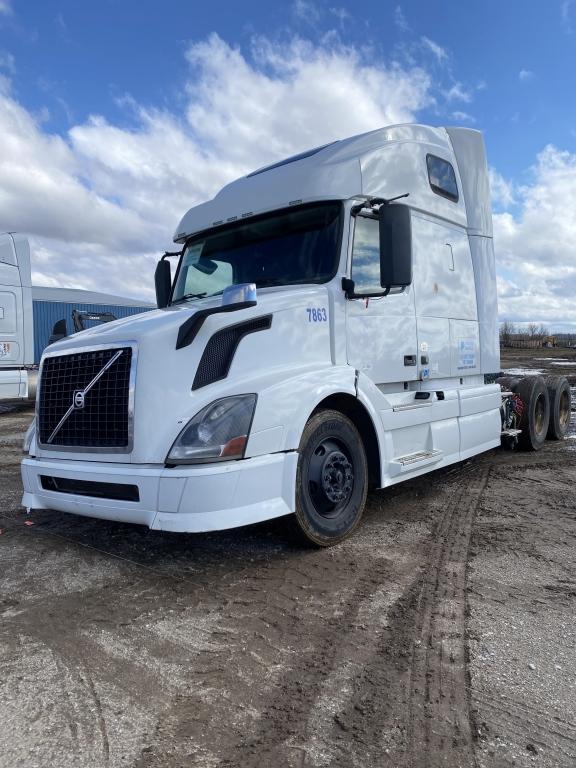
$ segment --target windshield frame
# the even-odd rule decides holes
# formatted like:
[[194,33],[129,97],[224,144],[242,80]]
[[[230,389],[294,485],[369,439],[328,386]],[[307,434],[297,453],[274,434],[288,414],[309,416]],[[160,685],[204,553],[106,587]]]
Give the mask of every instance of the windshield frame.
[[[334,279],[339,269],[342,251],[342,244],[344,231],[345,213],[344,201],[340,199],[323,199],[275,209],[253,216],[238,219],[220,226],[210,227],[195,233],[186,239],[181,251],[176,271],[170,291],[169,305],[184,303],[174,299],[174,293],[179,277],[186,252],[195,242],[216,233],[220,233],[232,230],[247,223],[256,223],[263,220],[315,207],[333,205],[339,205],[337,236],[333,260],[333,268],[328,277],[283,283],[276,286],[259,286],[258,291],[268,287],[278,287],[315,284],[325,284]],[[210,298],[221,295],[221,293],[217,293],[202,298]],[[189,301],[197,301],[200,299],[189,299]]]

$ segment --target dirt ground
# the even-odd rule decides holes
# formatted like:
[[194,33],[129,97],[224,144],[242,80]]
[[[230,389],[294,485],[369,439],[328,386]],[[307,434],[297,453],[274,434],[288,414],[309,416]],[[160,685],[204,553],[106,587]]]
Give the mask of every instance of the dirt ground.
[[[213,767],[272,768],[397,766],[401,768],[540,766],[576,766],[576,503],[576,424],[564,443],[549,443],[537,455],[494,450],[475,459],[370,496],[363,525],[352,539],[329,551],[305,551],[290,541],[285,520],[222,533],[201,535],[159,533],[136,527],[36,510],[28,518],[19,506],[21,439],[32,410],[7,410],[0,415],[0,762],[1,768]],[[504,357],[503,368],[537,368],[568,373],[576,385],[576,351],[520,350]]]

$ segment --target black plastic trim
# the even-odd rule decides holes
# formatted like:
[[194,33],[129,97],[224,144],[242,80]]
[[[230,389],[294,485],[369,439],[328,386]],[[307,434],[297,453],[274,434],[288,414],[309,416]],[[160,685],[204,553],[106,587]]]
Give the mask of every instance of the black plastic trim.
[[[247,335],[257,332],[267,330],[271,327],[273,315],[269,314],[227,326],[214,333],[207,343],[194,378],[192,390],[195,390],[226,378],[241,340]],[[225,344],[223,337],[228,336],[234,334],[227,342],[228,348],[224,350],[224,356],[219,362],[219,366],[216,368],[212,360],[217,354],[217,349],[220,344]]]
[[253,307],[257,305],[257,301],[248,301],[223,306],[221,305],[211,308],[197,310],[194,314],[183,323],[179,330],[176,345],[176,350],[183,348],[191,344],[200,330],[206,318],[215,314],[227,313]]
[[96,498],[135,502],[140,502],[138,485],[129,484],[113,483],[91,481],[42,475],[40,475],[41,484],[44,490],[67,494],[86,496]]

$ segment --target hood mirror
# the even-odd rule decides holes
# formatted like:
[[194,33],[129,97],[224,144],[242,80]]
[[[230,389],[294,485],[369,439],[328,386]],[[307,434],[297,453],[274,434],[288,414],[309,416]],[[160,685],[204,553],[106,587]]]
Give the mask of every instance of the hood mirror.
[[253,305],[257,305],[257,291],[255,283],[246,283],[242,284],[231,285],[224,289],[222,296],[222,306],[226,306],[243,303],[249,303]]

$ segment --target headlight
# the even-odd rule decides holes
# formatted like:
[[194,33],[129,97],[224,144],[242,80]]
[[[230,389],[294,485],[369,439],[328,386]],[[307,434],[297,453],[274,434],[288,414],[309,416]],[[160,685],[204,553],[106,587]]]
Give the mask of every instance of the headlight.
[[31,445],[35,437],[36,427],[36,419],[34,418],[28,428],[25,434],[23,445],[23,453],[28,454],[30,450]]
[[243,458],[256,403],[256,394],[250,394],[223,398],[212,403],[195,415],[182,431],[174,443],[165,462],[174,464],[209,462]]

